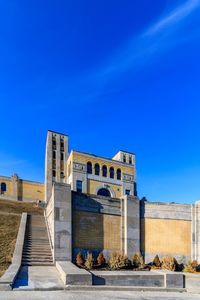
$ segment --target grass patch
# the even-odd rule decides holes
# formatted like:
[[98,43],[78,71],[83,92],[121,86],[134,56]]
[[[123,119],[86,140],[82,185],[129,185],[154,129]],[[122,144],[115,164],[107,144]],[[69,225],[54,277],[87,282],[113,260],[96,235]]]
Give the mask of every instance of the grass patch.
[[37,207],[35,203],[29,203],[21,202],[6,200],[0,200],[0,278],[11,263],[17,237],[19,226],[21,219],[21,215],[24,211],[30,214],[38,214],[42,215],[44,210],[41,208]]
[[37,207],[35,203],[30,203],[20,202],[8,200],[4,200],[0,199],[0,212],[11,213],[22,214],[20,213],[25,212],[33,214],[40,214],[42,215],[44,210],[41,208]]
[[12,256],[15,248],[15,244],[19,227],[21,216],[14,216],[0,215],[0,275],[1,277],[12,261]]

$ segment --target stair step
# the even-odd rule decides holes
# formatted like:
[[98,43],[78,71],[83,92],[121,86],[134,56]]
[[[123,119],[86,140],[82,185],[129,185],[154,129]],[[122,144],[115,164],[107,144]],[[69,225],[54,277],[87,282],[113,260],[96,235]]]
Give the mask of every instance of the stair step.
[[41,263],[29,262],[22,262],[22,266],[51,266],[55,264],[52,263],[43,263],[45,262]]
[[25,238],[25,242],[30,243],[36,243],[37,245],[37,243],[41,244],[45,244],[49,245],[49,242],[41,240],[26,240]]
[[24,248],[33,248],[34,247],[39,248],[50,249],[50,245],[39,244],[35,244],[33,243],[31,244],[26,244],[25,243]]
[[35,251],[33,250],[38,251],[39,251],[42,252],[40,251],[45,252],[51,252],[51,251],[50,247],[39,247],[33,246],[35,247],[25,247],[24,246],[23,251]]
[[35,240],[29,239],[31,240],[24,240],[28,243],[36,243],[45,244],[49,244],[49,242],[42,240]]
[[47,259],[43,258],[44,259],[34,258],[25,258],[21,261],[24,262],[39,262],[37,263],[42,262],[53,262],[53,260],[48,258]]
[[34,244],[32,245],[26,245],[28,244],[24,245],[24,248],[22,249],[30,249],[34,248],[41,249],[51,250],[51,249],[49,245],[44,246],[46,245],[41,245],[37,244],[39,245]]
[[31,259],[27,260],[22,260],[22,264],[27,264],[29,263],[34,264],[32,263],[39,264],[46,263],[53,264],[53,260],[36,260]]
[[49,246],[45,246],[47,247],[40,245],[42,246],[35,245],[33,246],[24,246],[24,248],[22,249],[27,250],[31,250],[36,249],[42,251],[46,251],[44,250],[48,251],[51,251],[51,248]]
[[32,240],[36,241],[34,240],[38,241],[36,240],[42,241],[43,240],[47,242],[48,240],[48,238],[44,237],[26,237],[27,240]]
[[36,257],[48,258],[52,259],[52,254],[50,253],[44,253],[46,254],[42,253],[38,253],[32,252],[34,253],[23,253],[23,258]]
[[23,257],[27,256],[31,256],[32,254],[32,256],[47,257],[52,257],[52,253],[50,252],[44,251],[46,252],[40,251],[41,252],[37,251],[39,252],[31,251],[32,252],[28,251],[24,251],[23,253]]
[[51,253],[46,254],[42,253],[24,253],[23,256],[23,258],[39,258],[37,257],[42,258],[46,258],[44,259],[49,258],[51,259],[52,257]]
[[23,248],[22,265],[45,265],[45,266],[49,265],[53,265],[53,260],[50,246],[49,239],[47,232],[46,223],[44,217],[45,216],[38,216],[28,215],[26,231],[24,244]]
[[44,249],[40,250],[42,249],[33,248],[31,249],[23,249],[23,252],[32,253],[41,253],[46,254],[47,253],[52,254],[51,250],[50,249],[46,249],[42,250]]

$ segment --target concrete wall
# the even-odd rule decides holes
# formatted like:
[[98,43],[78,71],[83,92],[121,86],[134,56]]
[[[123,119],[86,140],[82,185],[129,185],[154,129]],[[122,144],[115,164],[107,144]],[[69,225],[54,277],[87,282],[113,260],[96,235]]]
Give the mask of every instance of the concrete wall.
[[191,207],[192,207],[192,244],[192,259],[197,260],[199,263],[200,261],[200,201],[196,201]]
[[166,255],[177,257],[178,261],[183,262],[187,261],[191,259],[192,247],[192,233],[191,210],[191,205],[184,204],[166,203],[159,203],[141,202],[141,208],[140,212],[141,216],[141,250],[145,257],[146,262],[151,262],[157,253],[161,258]]
[[80,250],[86,253],[88,251],[92,251],[96,253],[103,251],[106,256],[109,252],[117,251],[121,251],[121,233],[122,229],[121,224],[121,203],[120,199],[107,198],[103,197],[76,193],[77,192],[72,192],[73,210],[73,249],[74,257]]
[[130,196],[125,196],[120,199],[90,195],[85,195],[74,192],[72,193],[73,205],[73,250],[74,256],[80,251],[84,252],[92,251],[96,254],[103,251],[106,256],[115,251],[121,252],[122,251],[131,258],[135,252],[139,252],[140,248],[140,231],[139,208],[139,201],[136,197]]
[[54,261],[59,261],[66,260],[71,261],[72,253],[72,212],[71,193],[71,189],[70,185],[62,183],[53,183],[52,194],[47,204],[45,212],[46,220],[50,239],[52,248],[52,252]]
[[122,221],[122,249],[125,254],[130,258],[131,260],[134,254],[140,252],[140,203],[138,198],[133,196],[127,196],[127,195],[122,197],[121,201]]

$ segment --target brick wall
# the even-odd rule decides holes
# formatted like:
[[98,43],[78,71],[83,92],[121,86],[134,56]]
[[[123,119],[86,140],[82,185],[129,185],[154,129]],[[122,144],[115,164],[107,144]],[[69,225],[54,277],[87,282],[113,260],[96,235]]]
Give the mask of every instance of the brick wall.
[[106,198],[98,196],[91,196],[77,193],[73,191],[72,195],[73,211],[73,219],[72,223],[73,229],[73,246],[74,254],[81,250],[82,251],[92,251],[97,252],[104,251],[104,253],[116,251],[121,251],[121,203],[120,199]]
[[90,250],[95,249],[99,250],[120,251],[121,247],[121,239],[120,241],[121,233],[121,217],[119,216],[110,215],[98,213],[79,211],[73,211],[73,248],[81,248]]

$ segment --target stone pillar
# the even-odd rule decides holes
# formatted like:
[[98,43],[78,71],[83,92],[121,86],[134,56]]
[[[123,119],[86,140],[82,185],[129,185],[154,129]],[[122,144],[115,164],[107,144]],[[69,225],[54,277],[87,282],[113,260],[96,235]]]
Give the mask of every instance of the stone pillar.
[[191,234],[192,238],[191,237],[192,243],[192,250],[191,259],[193,260],[197,260],[199,264],[200,262],[200,201],[196,201],[194,205],[191,206],[192,222],[192,230]]
[[71,187],[69,184],[61,183],[54,183],[53,188],[52,195],[54,198],[54,261],[60,261],[64,260],[71,261],[72,257],[72,210],[71,191]]
[[13,174],[13,177],[12,175],[11,179],[13,186],[13,200],[19,201],[18,200],[18,190],[19,178],[17,174]]
[[125,194],[122,198],[122,251],[131,259],[133,255],[137,252],[140,252],[140,210],[139,203],[140,203],[137,197],[130,196],[126,195]]

